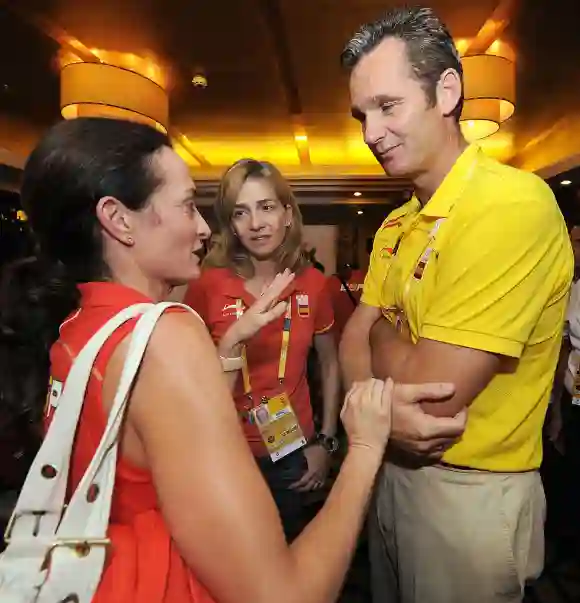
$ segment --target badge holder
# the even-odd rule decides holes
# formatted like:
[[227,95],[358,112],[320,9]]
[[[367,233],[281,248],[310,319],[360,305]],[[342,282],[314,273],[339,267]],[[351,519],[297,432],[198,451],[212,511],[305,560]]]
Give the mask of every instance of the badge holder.
[[[306,445],[307,441],[286,392],[283,392],[275,396],[263,399],[262,403],[248,409],[248,417],[257,427],[271,459],[274,463]],[[284,320],[282,335],[282,341],[278,371],[279,385],[283,386],[284,382],[289,343],[292,311],[290,298]],[[242,371],[245,395],[252,401],[252,393],[246,353],[244,348],[242,355]],[[237,302],[237,313],[239,317],[243,311],[241,300]]]

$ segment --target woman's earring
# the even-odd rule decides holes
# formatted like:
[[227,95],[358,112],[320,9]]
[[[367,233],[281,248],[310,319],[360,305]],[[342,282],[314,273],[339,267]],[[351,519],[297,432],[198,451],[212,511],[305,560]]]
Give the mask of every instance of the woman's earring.
[[134,239],[131,237],[127,237],[126,241],[127,245],[132,246],[134,243]]

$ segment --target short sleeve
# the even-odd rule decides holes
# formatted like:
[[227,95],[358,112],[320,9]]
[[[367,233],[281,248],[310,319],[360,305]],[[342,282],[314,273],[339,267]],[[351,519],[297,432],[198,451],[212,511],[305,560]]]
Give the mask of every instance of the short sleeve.
[[184,297],[183,303],[189,306],[198,313],[207,325],[209,320],[208,311],[208,307],[206,291],[207,289],[207,280],[203,275],[198,279],[192,280],[189,284]]
[[378,308],[382,306],[381,302],[383,285],[392,257],[393,251],[404,229],[403,222],[407,216],[414,213],[414,206],[411,201],[400,208],[390,213],[376,233],[374,238],[372,251],[370,256],[368,269],[364,281],[362,294],[360,300],[364,304]]
[[549,307],[553,317],[546,329],[559,330],[573,271],[572,251],[563,220],[554,200],[543,193],[543,197],[537,197],[528,202],[517,200],[501,205],[501,211],[490,211],[487,207],[463,222],[456,222],[456,233],[449,234],[446,244],[435,258],[437,271],[435,288],[430,297],[430,304],[419,331],[420,337],[518,358],[543,312]]
[[361,302],[374,307],[381,307],[380,296],[382,285],[384,269],[382,265],[384,263],[384,259],[380,257],[379,251],[375,239],[375,243],[370,258],[368,270],[365,277],[361,299]]
[[334,314],[331,294],[326,279],[320,288],[315,308],[314,325],[314,332],[317,335],[330,331],[334,324]]

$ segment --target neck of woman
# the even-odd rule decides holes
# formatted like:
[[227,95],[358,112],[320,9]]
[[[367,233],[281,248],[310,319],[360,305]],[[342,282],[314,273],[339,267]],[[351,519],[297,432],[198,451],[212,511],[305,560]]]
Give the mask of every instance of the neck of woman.
[[252,262],[254,269],[254,275],[251,280],[269,282],[273,280],[278,271],[278,268],[275,262],[271,260],[259,260],[252,258]]

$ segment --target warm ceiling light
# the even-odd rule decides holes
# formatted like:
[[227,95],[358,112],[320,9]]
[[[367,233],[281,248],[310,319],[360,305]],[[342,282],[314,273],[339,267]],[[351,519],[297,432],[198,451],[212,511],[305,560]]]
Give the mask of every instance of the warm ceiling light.
[[123,119],[145,123],[163,132],[167,131],[169,110],[168,95],[163,85],[165,81],[162,70],[149,59],[130,54],[90,49],[101,62],[84,62],[77,57],[68,55],[61,57],[61,96],[60,103],[62,116],[66,119],[81,117],[102,117]]
[[561,183],[562,186],[568,186],[572,184],[572,181],[570,180],[562,180]]
[[303,134],[304,135],[297,135],[295,136],[295,140],[300,142],[304,142],[308,141],[308,139],[307,135]]
[[356,197],[360,197],[362,194],[363,193],[356,191],[358,192],[354,192],[354,196]]
[[358,215],[362,215],[363,214],[363,210],[358,210],[357,213]]
[[460,55],[461,55],[466,51],[469,46],[470,40],[466,39],[456,39],[455,42],[456,47]]
[[505,57],[489,54],[462,57],[462,62],[464,73],[464,107],[461,118],[461,126],[463,134],[469,142],[488,137],[498,131],[501,124],[512,116],[515,110],[515,74],[514,63]]
[[192,84],[196,87],[205,88],[208,86],[208,82],[206,76],[200,73],[196,73],[192,78]]

